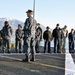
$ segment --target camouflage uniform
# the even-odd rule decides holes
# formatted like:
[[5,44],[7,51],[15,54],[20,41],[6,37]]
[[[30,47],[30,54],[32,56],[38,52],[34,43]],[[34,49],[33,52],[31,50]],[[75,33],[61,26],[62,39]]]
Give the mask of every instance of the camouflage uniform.
[[41,38],[42,32],[42,30],[39,26],[36,30],[35,34],[36,46],[35,44],[36,53],[37,53],[41,52],[39,50],[39,44],[42,37]]
[[32,59],[31,60],[33,60],[34,62],[35,58],[35,29],[34,31],[36,23],[36,21],[32,18],[34,17],[31,17],[27,18],[24,24],[25,24],[24,27],[24,49],[26,54],[25,54],[27,61],[31,61],[30,60],[30,53],[32,55]]
[[7,49],[9,54],[10,52],[10,44],[11,36],[13,32],[11,26],[7,25],[9,26],[4,26],[2,30],[3,34],[3,40],[4,50],[4,52],[7,44]]
[[63,53],[65,53],[65,49],[66,43],[66,39],[68,35],[68,31],[63,29],[62,30],[62,42],[61,49]]
[[22,51],[22,43],[24,35],[24,34],[23,30],[18,30],[17,28],[16,33],[16,40],[15,38],[16,42],[16,51],[17,53],[21,53]]

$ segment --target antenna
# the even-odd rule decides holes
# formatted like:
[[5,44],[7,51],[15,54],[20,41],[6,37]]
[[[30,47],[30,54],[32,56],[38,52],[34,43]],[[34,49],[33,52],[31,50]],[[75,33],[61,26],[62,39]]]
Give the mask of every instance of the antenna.
[[35,20],[35,0],[34,0],[33,9],[33,17]]

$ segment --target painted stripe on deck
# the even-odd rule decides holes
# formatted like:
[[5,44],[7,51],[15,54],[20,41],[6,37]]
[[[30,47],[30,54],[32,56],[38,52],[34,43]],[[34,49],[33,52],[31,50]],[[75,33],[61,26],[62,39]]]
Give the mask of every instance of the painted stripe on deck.
[[[70,53],[69,54],[69,50],[66,50],[65,59],[65,75],[75,75],[75,65],[72,57]],[[69,70],[70,71],[67,70],[68,68]]]

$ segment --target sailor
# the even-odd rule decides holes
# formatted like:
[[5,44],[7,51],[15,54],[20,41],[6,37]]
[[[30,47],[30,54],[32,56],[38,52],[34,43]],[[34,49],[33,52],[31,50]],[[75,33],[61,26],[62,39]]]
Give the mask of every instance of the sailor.
[[[31,10],[29,10],[25,13],[27,13],[27,17],[28,17],[25,22],[24,25],[24,30],[23,28],[24,32],[24,44],[25,56],[26,58],[22,61],[28,61],[26,62],[35,61],[35,28],[36,24],[37,24],[35,19],[31,16],[33,16],[33,11]],[[31,60],[30,58],[31,56]]]

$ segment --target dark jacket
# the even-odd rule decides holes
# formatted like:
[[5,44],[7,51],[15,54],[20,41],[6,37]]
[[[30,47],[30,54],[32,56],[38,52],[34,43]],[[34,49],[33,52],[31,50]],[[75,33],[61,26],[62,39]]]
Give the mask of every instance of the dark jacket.
[[70,31],[68,38],[69,38],[69,42],[74,42],[74,33],[73,35]]
[[16,36],[16,40],[19,40],[24,38],[24,34],[23,30],[19,30],[17,29],[15,34]]
[[11,26],[4,26],[2,30],[3,34],[3,38],[6,39],[10,39],[11,35],[13,34],[13,30],[12,30]]
[[53,31],[52,36],[55,38],[62,38],[62,31],[59,27],[59,29],[55,28]]
[[42,40],[42,30],[39,26],[36,30],[35,37],[36,39],[39,35],[40,40]]
[[46,40],[51,40],[52,34],[51,36],[51,32],[46,30],[43,34],[43,39]]
[[40,40],[42,40],[42,28],[40,27],[38,28],[41,32]]

